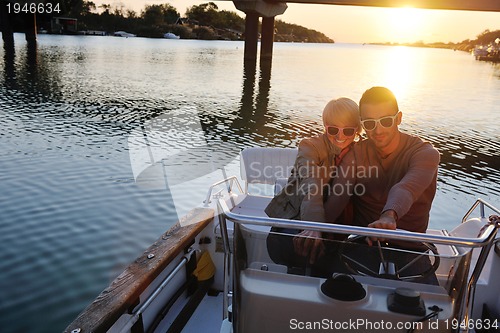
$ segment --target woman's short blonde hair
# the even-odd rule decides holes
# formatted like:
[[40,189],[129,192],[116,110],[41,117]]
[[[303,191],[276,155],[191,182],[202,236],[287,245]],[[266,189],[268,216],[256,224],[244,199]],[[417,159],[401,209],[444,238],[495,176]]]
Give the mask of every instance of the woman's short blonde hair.
[[357,130],[358,136],[362,131],[360,120],[359,108],[356,102],[346,97],[341,97],[343,98],[334,99],[328,102],[325,107],[323,111],[322,117],[324,125],[334,123],[339,120],[345,123],[351,124],[358,129]]

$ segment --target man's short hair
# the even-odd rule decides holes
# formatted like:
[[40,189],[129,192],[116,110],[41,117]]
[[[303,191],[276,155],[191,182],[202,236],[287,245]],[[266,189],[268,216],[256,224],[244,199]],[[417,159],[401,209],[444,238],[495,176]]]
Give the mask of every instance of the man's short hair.
[[390,102],[393,104],[395,112],[399,111],[398,103],[395,96],[392,91],[384,87],[380,87],[376,86],[369,89],[364,92],[360,100],[359,104],[360,112],[363,104],[377,104],[381,103]]

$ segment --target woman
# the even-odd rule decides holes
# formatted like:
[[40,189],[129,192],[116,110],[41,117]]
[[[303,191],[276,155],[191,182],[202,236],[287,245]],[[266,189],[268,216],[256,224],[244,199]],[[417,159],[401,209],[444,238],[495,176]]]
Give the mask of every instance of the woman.
[[[336,173],[335,167],[349,150],[353,143],[360,136],[361,128],[358,104],[349,98],[340,98],[329,101],[325,107],[322,115],[324,132],[317,136],[304,139],[299,143],[298,154],[290,177],[287,184],[283,189],[270,203],[265,210],[268,216],[278,218],[298,219],[308,221],[325,222],[325,217],[323,205],[324,189]],[[321,232],[303,230],[302,232],[292,229],[272,228],[267,241],[268,250],[271,257],[276,263],[293,267],[315,262],[317,257],[323,253],[324,246],[320,239]],[[290,235],[296,234],[292,241]]]

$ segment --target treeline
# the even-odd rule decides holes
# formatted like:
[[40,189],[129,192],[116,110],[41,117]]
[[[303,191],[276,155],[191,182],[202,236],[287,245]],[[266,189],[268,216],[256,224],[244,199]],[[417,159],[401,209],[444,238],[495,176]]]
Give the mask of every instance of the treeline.
[[451,42],[445,43],[441,42],[427,43],[422,42],[424,41],[419,41],[412,43],[383,43],[383,45],[400,45],[418,47],[444,48],[471,52],[476,45],[487,45],[494,44],[498,41],[500,44],[500,30],[492,31],[487,29],[477,36],[477,38],[472,40],[468,39],[461,42],[455,43]]
[[476,45],[485,45],[494,44],[498,41],[500,44],[500,30],[492,31],[488,29],[479,34],[475,40],[470,40],[468,39],[458,43],[457,48],[458,49],[466,51],[469,51],[473,50]]
[[[126,31],[141,37],[161,38],[167,32],[172,32],[184,39],[226,39],[235,40],[243,38],[245,27],[245,20],[235,12],[224,10],[219,10],[218,6],[212,2],[205,3],[189,7],[183,17],[177,9],[168,3],[157,5],[148,5],[139,13],[124,7],[112,6],[108,4],[104,4],[97,7],[92,1],[78,0],[60,0],[62,11],[57,15],[78,18],[78,30],[84,30],[105,31],[109,33],[116,31]],[[334,43],[334,41],[322,33],[294,24],[290,24],[276,19],[275,26],[275,41]],[[50,30],[50,17],[39,18],[39,25],[45,25],[45,29]]]
[[97,30],[111,32],[122,30],[135,34],[140,37],[161,38],[167,32],[172,32],[184,39],[239,39],[240,30],[245,25],[237,19],[242,19],[235,13],[223,10],[219,11],[217,6],[213,3],[207,3],[190,7],[186,12],[184,17],[171,5],[167,3],[158,5],[147,5],[139,14],[134,11],[121,8],[111,9],[110,5],[101,5],[101,14],[95,13],[95,9],[78,16],[78,22],[79,30]]
[[299,25],[287,23],[280,20],[275,20],[275,41],[296,42],[326,43],[334,43],[334,41],[322,33]]

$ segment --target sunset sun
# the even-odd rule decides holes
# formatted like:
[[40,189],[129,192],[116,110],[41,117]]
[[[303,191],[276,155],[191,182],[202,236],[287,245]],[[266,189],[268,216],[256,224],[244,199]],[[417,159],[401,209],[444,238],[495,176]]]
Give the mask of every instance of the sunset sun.
[[398,42],[411,42],[416,41],[421,33],[426,27],[426,21],[425,12],[422,10],[409,7],[398,8],[390,9],[390,13],[387,22],[388,27],[391,32],[392,37]]

